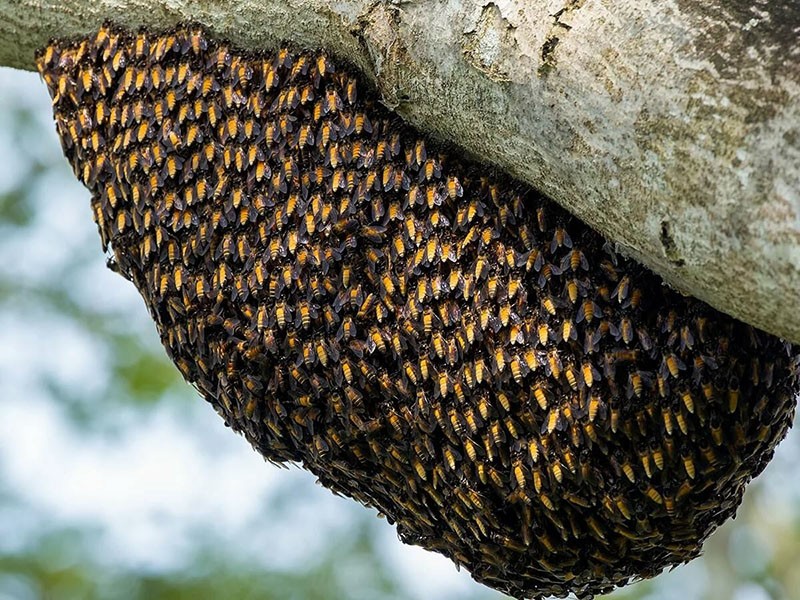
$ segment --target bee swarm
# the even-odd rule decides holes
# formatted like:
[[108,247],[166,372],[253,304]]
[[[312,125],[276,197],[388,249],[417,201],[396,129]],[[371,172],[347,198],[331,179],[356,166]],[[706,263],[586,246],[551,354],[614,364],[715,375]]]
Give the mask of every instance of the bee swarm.
[[707,536],[736,511],[748,481],[763,470],[792,421],[798,381],[798,349],[665,287],[657,276],[618,254],[600,235],[529,189],[433,148],[382,106],[356,75],[335,65],[325,54],[282,49],[272,54],[248,54],[211,39],[199,26],[189,25],[162,33],[128,32],[105,25],[95,36],[70,43],[55,41],[40,53],[37,63],[53,99],[57,131],[76,174],[89,189],[104,249],[110,245],[117,270],[136,285],[151,312],[167,352],[187,380],[269,461],[299,461],[327,486],[387,515],[403,541],[445,554],[484,584],[518,597],[576,594],[587,598],[697,557]]

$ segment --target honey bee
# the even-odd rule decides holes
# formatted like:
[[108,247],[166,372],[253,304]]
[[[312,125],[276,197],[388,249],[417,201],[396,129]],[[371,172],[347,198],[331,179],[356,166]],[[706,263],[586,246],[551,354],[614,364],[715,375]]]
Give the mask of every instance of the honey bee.
[[554,235],[550,245],[550,254],[554,253],[560,247],[572,248],[573,244],[569,235],[563,227],[559,225],[555,229]]
[[727,407],[730,414],[736,413],[738,407],[739,397],[740,392],[738,379],[734,377],[730,382],[727,394],[728,405]]
[[555,316],[556,314],[556,303],[553,298],[549,297],[545,297],[542,301],[542,306],[550,315]]
[[673,353],[669,354],[665,354],[661,366],[661,371],[668,373],[671,377],[676,378],[679,376],[679,372],[686,369],[685,363]]

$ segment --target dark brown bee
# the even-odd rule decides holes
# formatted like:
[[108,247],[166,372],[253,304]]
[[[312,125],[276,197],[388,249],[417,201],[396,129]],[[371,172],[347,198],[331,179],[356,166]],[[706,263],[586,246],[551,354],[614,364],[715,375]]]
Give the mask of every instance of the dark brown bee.
[[398,525],[399,535],[467,566],[475,579],[517,597],[590,596],[696,557],[707,534],[735,512],[747,481],[761,470],[791,422],[798,388],[798,350],[666,288],[658,277],[615,253],[601,236],[534,192],[439,151],[381,107],[355,75],[342,70],[324,53],[247,54],[215,41],[191,24],[159,35],[104,26],[95,36],[73,43],[54,42],[38,55],[39,69],[53,99],[56,128],[76,173],[92,192],[92,208],[104,248],[111,246],[114,268],[135,283],[154,317],[164,345],[181,373],[269,460],[302,462],[330,487],[377,508]]

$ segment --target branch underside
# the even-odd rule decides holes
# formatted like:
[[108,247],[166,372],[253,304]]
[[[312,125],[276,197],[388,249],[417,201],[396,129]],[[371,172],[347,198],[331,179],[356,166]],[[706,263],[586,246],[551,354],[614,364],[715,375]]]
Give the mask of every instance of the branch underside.
[[680,0],[612,3],[575,0],[529,3],[460,1],[366,2],[243,0],[227,7],[211,1],[66,1],[16,0],[0,5],[0,64],[32,70],[34,51],[53,37],[72,37],[95,30],[108,17],[128,27],[149,26],[158,30],[187,19],[202,22],[215,34],[248,49],[276,47],[284,39],[305,47],[321,47],[359,67],[377,87],[385,104],[434,138],[455,143],[469,156],[487,159],[547,194],[664,277],[669,284],[747,322],[796,342],[800,341],[800,318],[794,309],[800,290],[800,54],[795,45],[800,9],[788,2],[698,5]]

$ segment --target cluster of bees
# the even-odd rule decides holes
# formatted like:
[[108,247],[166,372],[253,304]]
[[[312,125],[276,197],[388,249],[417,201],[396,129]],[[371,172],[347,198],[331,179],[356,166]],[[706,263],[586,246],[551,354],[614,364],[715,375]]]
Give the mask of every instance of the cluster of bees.
[[798,384],[798,349],[666,288],[656,276],[616,252],[601,236],[533,191],[436,149],[383,108],[355,74],[337,67],[326,54],[282,49],[270,54],[248,54],[211,39],[199,26],[187,25],[164,33],[128,32],[106,25],[95,35],[73,42],[53,42],[38,55],[38,67],[52,95],[57,132],[77,176],[91,191],[95,218],[112,267],[138,286],[169,355],[185,378],[270,461],[303,463],[328,488],[376,508],[396,525],[401,540],[445,554],[479,581],[517,597],[593,596],[695,557],[713,529],[737,511],[746,483],[763,469],[792,421]]

